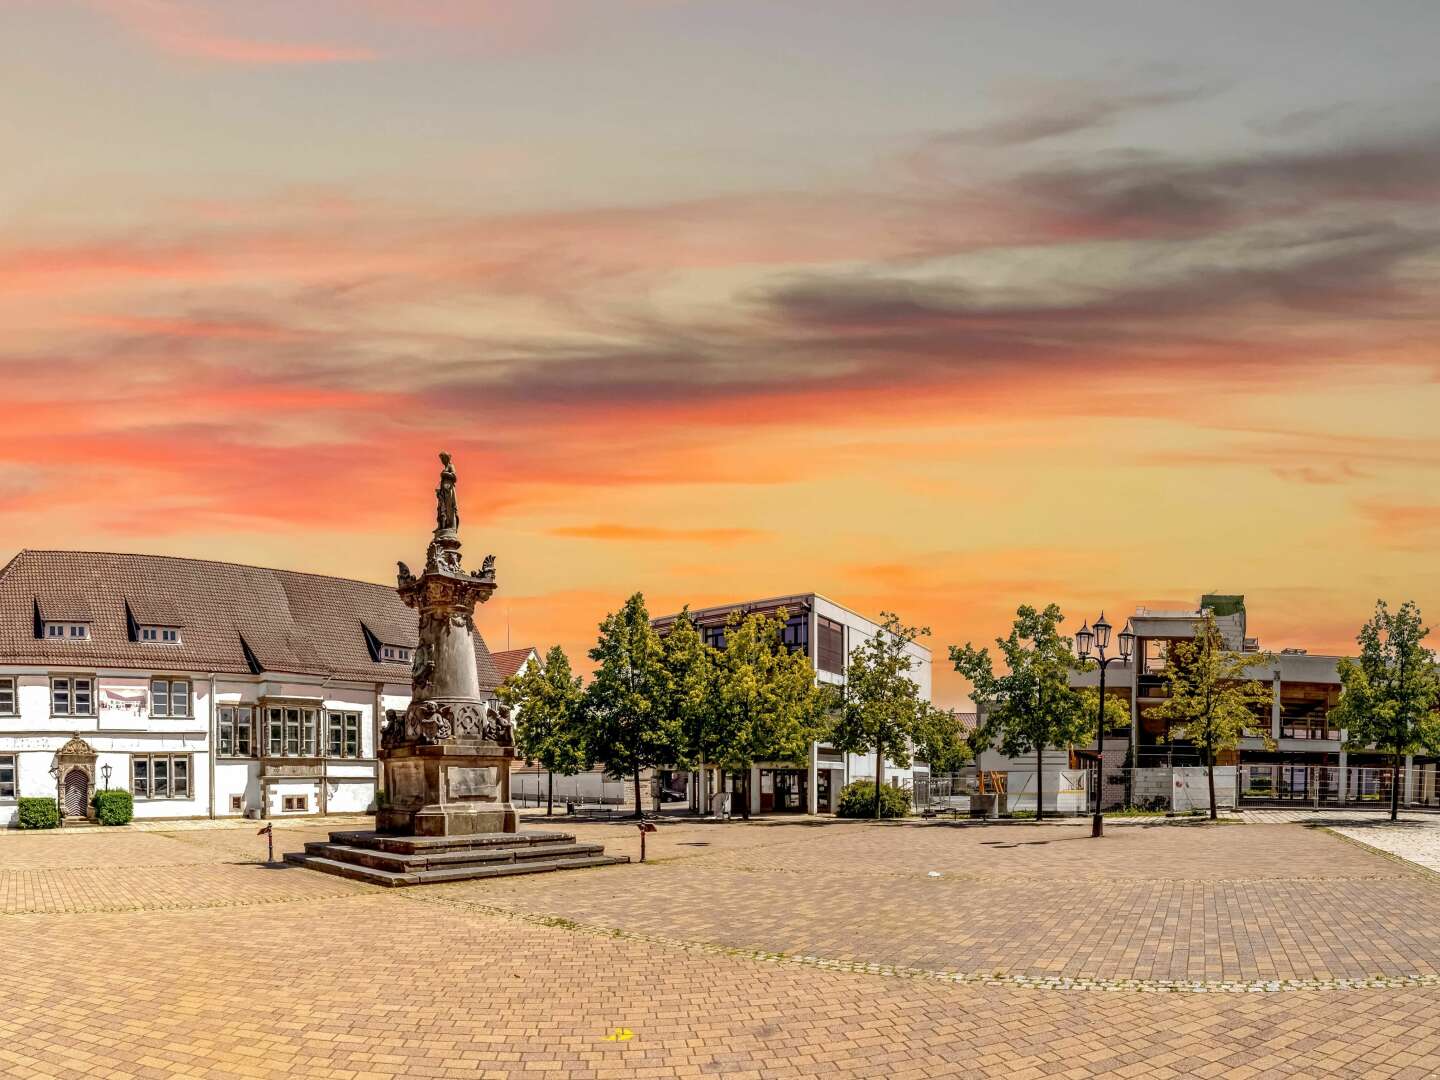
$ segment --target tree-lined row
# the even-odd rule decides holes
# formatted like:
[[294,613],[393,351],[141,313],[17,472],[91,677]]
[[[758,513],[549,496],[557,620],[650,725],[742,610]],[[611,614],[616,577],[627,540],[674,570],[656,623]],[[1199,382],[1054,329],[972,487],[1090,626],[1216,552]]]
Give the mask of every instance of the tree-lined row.
[[[977,749],[997,746],[1007,757],[1036,757],[1037,816],[1042,816],[1043,750],[1088,746],[1095,738],[1101,707],[1097,690],[1072,687],[1073,672],[1094,669],[1094,663],[1076,658],[1072,639],[1061,632],[1064,616],[1054,603],[1042,610],[1022,605],[1008,636],[996,640],[1004,671],[998,674],[988,649],[967,645],[949,650],[955,669],[972,682],[972,697],[984,717],[971,743]],[[1408,602],[1394,612],[1382,600],[1358,636],[1359,656],[1338,661],[1342,690],[1338,706],[1328,714],[1333,726],[1347,730],[1347,749],[1368,749],[1390,755],[1392,763],[1391,817],[1398,816],[1400,766],[1405,756],[1418,752],[1440,754],[1440,677],[1434,653],[1422,644],[1429,633],[1415,604]],[[1256,737],[1273,749],[1268,718],[1273,699],[1273,686],[1249,676],[1253,669],[1275,663],[1273,654],[1229,650],[1212,614],[1206,611],[1192,639],[1172,642],[1161,674],[1165,700],[1148,713],[1163,722],[1167,738],[1187,741],[1198,751],[1207,769],[1211,818],[1216,817],[1214,771],[1217,755],[1236,749],[1244,736]],[[1122,693],[1104,700],[1106,733],[1130,727],[1130,702]]]
[[[804,762],[817,739],[846,752],[870,754],[904,769],[916,751],[936,769],[957,769],[969,751],[954,717],[930,706],[909,674],[914,663],[907,649],[929,629],[904,626],[895,615],[886,614],[882,629],[851,652],[844,688],[818,683],[808,656],[789,650],[783,639],[787,613],[735,615],[726,623],[723,649],[709,645],[686,609],[662,637],[652,625],[642,594],[637,593],[600,624],[597,644],[588,653],[595,667],[588,685],[576,674],[562,648],[552,647],[542,665],[533,662],[499,689],[503,701],[517,708],[517,750],[551,775],[549,810],[553,813],[553,778],[602,764],[609,775],[632,778],[637,815],[641,812],[640,773],[660,766],[737,772],[748,786],[751,767],[760,762]],[[746,788],[738,797],[742,813],[748,814],[751,793]]]

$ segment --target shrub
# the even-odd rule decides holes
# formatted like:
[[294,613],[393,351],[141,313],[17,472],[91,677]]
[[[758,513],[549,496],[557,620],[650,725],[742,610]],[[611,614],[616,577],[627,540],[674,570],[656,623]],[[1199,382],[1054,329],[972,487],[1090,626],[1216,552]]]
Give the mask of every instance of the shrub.
[[124,825],[132,822],[134,809],[132,793],[124,790],[97,791],[92,799],[98,821],[104,825]]
[[18,820],[20,829],[44,829],[57,828],[60,823],[58,803],[55,798],[39,797],[23,797],[18,800]]
[[[841,789],[837,816],[851,818],[872,818],[874,814],[875,786],[871,780],[856,780]],[[902,789],[881,785],[881,818],[898,818],[908,816],[911,811],[909,794]]]

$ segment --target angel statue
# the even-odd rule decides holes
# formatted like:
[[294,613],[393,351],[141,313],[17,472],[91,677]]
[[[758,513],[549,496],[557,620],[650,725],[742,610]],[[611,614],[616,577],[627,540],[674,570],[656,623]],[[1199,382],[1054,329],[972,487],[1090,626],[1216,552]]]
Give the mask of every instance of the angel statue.
[[437,532],[457,532],[459,525],[459,517],[455,490],[456,474],[452,466],[450,454],[442,451],[439,456],[443,464],[439,486],[436,490],[437,502]]

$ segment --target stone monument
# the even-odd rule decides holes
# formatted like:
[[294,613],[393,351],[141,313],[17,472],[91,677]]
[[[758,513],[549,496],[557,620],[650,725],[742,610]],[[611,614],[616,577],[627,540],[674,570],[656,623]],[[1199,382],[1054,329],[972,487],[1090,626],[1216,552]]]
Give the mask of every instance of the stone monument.
[[487,555],[479,571],[466,572],[462,566],[455,474],[449,455],[441,452],[443,467],[437,494],[437,522],[422,574],[416,577],[400,562],[397,590],[407,605],[418,611],[419,643],[412,655],[412,699],[406,711],[388,711],[380,753],[387,804],[377,812],[377,830],[423,836],[444,836],[517,831],[517,816],[510,802],[510,770],[516,756],[508,708],[481,696],[476,660],[473,619],[476,606],[487,601],[496,589],[494,558]]
[[570,833],[517,830],[517,814],[510,800],[510,770],[516,758],[510,710],[481,692],[476,658],[474,612],[496,589],[495,559],[487,554],[479,570],[467,572],[462,566],[455,470],[448,454],[442,452],[435,529],[420,576],[399,562],[397,592],[418,614],[418,644],[412,654],[412,698],[406,710],[388,710],[379,751],[384,796],[377,808],[375,831],[332,833],[328,842],[307,842],[305,852],[286,855],[288,861],[322,871],[387,885],[408,885],[628,862],[626,856],[606,856],[602,844],[578,843]]

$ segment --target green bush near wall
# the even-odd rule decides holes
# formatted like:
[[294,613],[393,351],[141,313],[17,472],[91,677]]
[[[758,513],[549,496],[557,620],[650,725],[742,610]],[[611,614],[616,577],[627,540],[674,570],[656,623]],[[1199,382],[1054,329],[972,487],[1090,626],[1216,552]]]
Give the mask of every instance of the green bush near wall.
[[[850,818],[874,818],[875,784],[868,780],[859,780],[846,785],[841,791],[836,816]],[[909,816],[911,809],[910,795],[902,789],[882,785],[880,813],[882,818],[899,818]]]
[[98,821],[103,825],[127,825],[133,820],[134,807],[132,793],[124,790],[98,791],[92,799]]
[[18,800],[18,821],[20,829],[46,829],[57,828],[60,823],[58,803],[55,798],[39,797],[23,797]]

